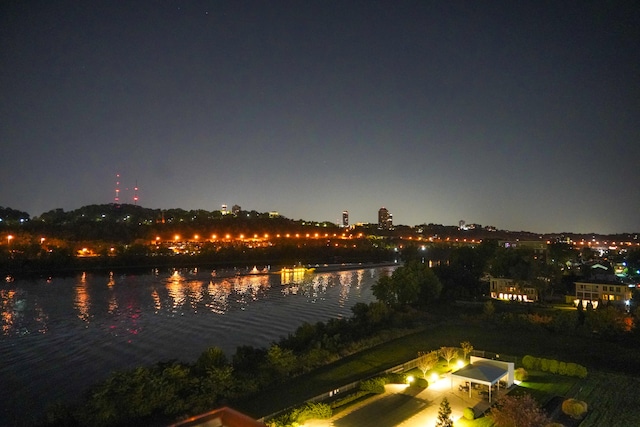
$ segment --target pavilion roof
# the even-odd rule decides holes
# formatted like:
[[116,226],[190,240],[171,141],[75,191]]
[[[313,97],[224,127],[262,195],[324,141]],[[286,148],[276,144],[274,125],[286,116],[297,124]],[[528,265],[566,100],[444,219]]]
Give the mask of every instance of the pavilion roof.
[[507,374],[507,370],[493,365],[483,364],[481,362],[467,365],[451,374],[452,376],[487,385],[492,385],[496,383]]

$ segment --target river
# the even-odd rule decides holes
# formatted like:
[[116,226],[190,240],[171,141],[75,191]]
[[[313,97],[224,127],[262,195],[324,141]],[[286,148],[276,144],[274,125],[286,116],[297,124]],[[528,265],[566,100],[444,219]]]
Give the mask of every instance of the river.
[[301,271],[237,276],[211,270],[197,269],[153,270],[144,274],[107,274],[81,273],[74,277],[31,280],[7,280],[0,285],[0,425],[14,425],[42,413],[52,402],[70,403],[79,398],[89,386],[106,378],[110,372],[173,359],[192,363],[207,347],[218,346],[230,357],[241,344],[262,348],[294,331],[301,324],[351,316],[351,307],[359,302],[368,303],[375,300],[371,288],[381,275],[389,275],[395,267],[390,266],[317,273]]

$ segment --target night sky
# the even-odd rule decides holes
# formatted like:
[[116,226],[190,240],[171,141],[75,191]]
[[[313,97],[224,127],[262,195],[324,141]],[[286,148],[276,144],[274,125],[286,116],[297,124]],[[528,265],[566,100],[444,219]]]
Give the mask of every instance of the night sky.
[[633,1],[309,1],[6,1],[0,4],[0,205],[38,215],[58,207],[67,210],[114,201],[116,174],[120,174],[121,202],[133,203],[133,187],[137,184],[141,207],[218,210],[223,203],[261,212],[276,211],[289,218],[337,222],[343,210],[349,210],[351,222],[377,222],[377,210],[384,205],[393,215],[395,224],[415,225],[425,223],[457,225],[459,220],[516,231],[617,233],[640,231],[640,5]]

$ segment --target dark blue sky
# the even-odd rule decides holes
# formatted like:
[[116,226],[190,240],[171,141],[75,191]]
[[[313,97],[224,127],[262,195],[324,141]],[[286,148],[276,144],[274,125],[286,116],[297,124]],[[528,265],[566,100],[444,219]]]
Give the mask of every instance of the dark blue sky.
[[540,1],[524,2],[386,1],[89,1],[4,1],[0,5],[0,204],[37,215],[55,208],[70,209],[114,201],[115,175],[121,174],[122,202],[130,201],[136,181],[142,207],[218,210],[222,204],[239,204],[245,210],[278,211],[288,218],[337,221],[343,209],[349,210],[352,222],[375,222],[378,208],[387,207],[397,223],[411,225],[426,223],[458,224],[459,219],[505,229],[544,232],[636,232],[640,230],[640,11],[638,2]]

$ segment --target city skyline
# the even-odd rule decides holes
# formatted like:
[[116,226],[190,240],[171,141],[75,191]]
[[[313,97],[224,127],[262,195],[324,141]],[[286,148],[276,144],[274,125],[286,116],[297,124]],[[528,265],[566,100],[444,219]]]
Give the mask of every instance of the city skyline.
[[261,212],[278,211],[287,218],[334,222],[348,209],[350,222],[375,223],[379,207],[388,207],[396,224],[456,224],[461,220],[511,230],[613,234],[640,231],[640,169],[636,164],[640,154],[640,8],[625,0],[599,4],[495,1],[485,5],[476,2],[374,1],[328,2],[185,1],[118,3],[100,1],[89,4],[63,1],[41,3],[5,2],[0,5],[0,139],[0,204],[36,216],[55,208],[70,210],[113,201],[116,174],[120,174],[122,202],[138,197],[136,204],[155,209],[217,210],[222,204],[237,205]]

